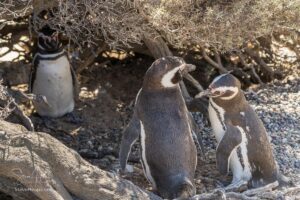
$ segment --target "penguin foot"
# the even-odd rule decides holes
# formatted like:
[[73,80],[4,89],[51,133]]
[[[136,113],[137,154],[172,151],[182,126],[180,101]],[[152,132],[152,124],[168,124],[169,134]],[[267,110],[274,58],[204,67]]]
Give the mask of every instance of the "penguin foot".
[[248,182],[243,180],[242,180],[232,183],[224,188],[226,192],[242,192],[248,189]]
[[131,165],[127,164],[125,170],[125,172],[129,173],[133,173],[134,171],[134,167]]
[[69,113],[68,113],[63,117],[65,117],[65,121],[68,122],[75,124],[79,124],[83,123],[84,120],[78,115],[73,112]]
[[187,199],[194,196],[196,193],[196,189],[195,187],[188,178],[185,178],[183,183],[180,184],[175,190],[174,197],[173,195],[172,199],[181,200]]

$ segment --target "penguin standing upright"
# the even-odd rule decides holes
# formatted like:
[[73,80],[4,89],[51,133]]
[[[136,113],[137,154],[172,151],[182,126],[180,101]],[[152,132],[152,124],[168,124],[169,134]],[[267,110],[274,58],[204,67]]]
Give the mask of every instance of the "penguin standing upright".
[[34,106],[38,114],[45,117],[60,117],[73,111],[75,102],[74,103],[75,91],[77,84],[76,76],[69,61],[67,54],[63,48],[61,42],[59,41],[57,32],[46,25],[40,31],[38,39],[38,49],[33,60],[33,67],[30,79],[29,91],[34,94],[44,96],[47,100],[47,104],[43,104],[34,102]]
[[137,95],[133,116],[127,128],[123,134],[120,150],[120,155],[119,157],[122,170],[125,170],[127,161],[131,147],[140,135],[141,149],[141,160],[145,175],[150,182],[155,190],[164,198],[172,198],[185,199],[195,194],[195,189],[193,180],[197,162],[197,156],[196,147],[193,138],[191,118],[186,106],[178,83],[182,78],[181,74],[190,70],[190,65],[186,64],[181,58],[175,57],[164,57],[155,61],[148,70],[145,75],[142,87]]
[[218,170],[224,175],[228,173],[229,167],[233,174],[233,178],[232,182],[226,189],[232,189],[237,188],[245,184],[248,184],[253,187],[258,187],[278,180],[279,183],[287,181],[285,177],[279,173],[277,166],[267,134],[262,122],[248,103],[241,89],[241,85],[238,79],[229,73],[216,77],[210,85],[207,91],[207,95],[209,96],[209,117],[212,127],[214,133],[218,143],[216,156]]

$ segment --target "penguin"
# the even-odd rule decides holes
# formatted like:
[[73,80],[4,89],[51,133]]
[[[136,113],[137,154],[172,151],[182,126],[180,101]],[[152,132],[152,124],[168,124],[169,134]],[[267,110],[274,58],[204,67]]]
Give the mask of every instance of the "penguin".
[[150,67],[145,74],[142,86],[137,95],[132,119],[123,134],[120,149],[119,157],[121,170],[125,171],[127,161],[131,147],[140,136],[141,160],[145,176],[151,184],[153,188],[161,197],[169,199],[185,199],[195,194],[194,178],[197,162],[197,152],[193,137],[195,130],[192,117],[188,111],[178,83],[182,80],[182,74],[192,70],[191,65],[185,63],[183,59],[178,57],[163,57],[155,61]]
[[67,54],[58,38],[58,33],[47,25],[40,30],[38,37],[37,52],[33,59],[33,68],[32,68],[29,86],[29,92],[37,95],[41,95],[45,97],[47,101],[47,104],[43,103],[33,102],[35,108],[38,114],[43,117],[57,118],[73,111],[75,103],[74,99],[76,94],[77,85],[77,81],[75,73],[71,65]]
[[216,152],[217,167],[222,175],[227,175],[230,168],[233,174],[233,179],[231,184],[227,186],[227,190],[233,190],[245,185],[256,188],[277,181],[280,183],[288,182],[287,178],[280,174],[273,154],[271,145],[266,131],[262,122],[247,101],[241,88],[241,84],[238,79],[229,73],[218,76],[214,79],[205,93],[209,96],[209,107],[208,109],[210,122],[218,144]]

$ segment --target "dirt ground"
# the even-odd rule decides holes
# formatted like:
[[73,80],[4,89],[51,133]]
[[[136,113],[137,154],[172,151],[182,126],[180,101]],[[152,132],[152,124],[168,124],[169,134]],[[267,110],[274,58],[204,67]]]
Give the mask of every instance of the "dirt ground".
[[[132,114],[133,106],[136,95],[142,84],[144,74],[153,61],[150,57],[137,55],[139,56],[130,56],[124,60],[100,58],[89,70],[85,70],[80,74],[79,79],[81,87],[79,99],[76,103],[75,114],[79,116],[84,122],[77,124],[69,122],[66,117],[54,119],[49,123],[45,124],[33,111],[32,106],[24,107],[25,111],[30,117],[34,123],[36,130],[46,132],[55,137],[68,146],[79,152],[81,156],[100,168],[118,173],[118,155],[120,140],[121,142],[122,132],[128,123]],[[216,169],[215,154],[215,140],[211,133],[207,119],[200,113],[193,113],[197,118],[198,124],[202,130],[202,135],[204,139],[204,144],[208,147],[206,150],[206,159],[204,160],[198,156],[198,164],[195,179],[198,194],[210,191],[219,186],[230,184],[231,176],[222,177]],[[132,148],[132,152],[129,158],[129,164],[134,165],[134,172],[130,174],[122,174],[123,178],[130,180],[138,186],[151,190],[151,186],[144,177],[142,167],[139,161],[139,141]],[[205,88],[209,82],[206,74],[211,72],[200,69],[192,74]],[[195,90],[189,86],[189,90],[194,94]]]

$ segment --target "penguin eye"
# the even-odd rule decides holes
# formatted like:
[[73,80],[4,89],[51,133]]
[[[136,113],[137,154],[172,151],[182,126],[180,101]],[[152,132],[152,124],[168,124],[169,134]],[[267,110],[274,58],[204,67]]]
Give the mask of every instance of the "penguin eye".
[[213,97],[215,97],[223,95],[223,94],[226,92],[222,91],[215,89],[214,91],[213,89],[211,93]]
[[180,70],[178,70],[175,74],[171,81],[174,85],[175,84],[181,81],[182,80],[182,76]]

